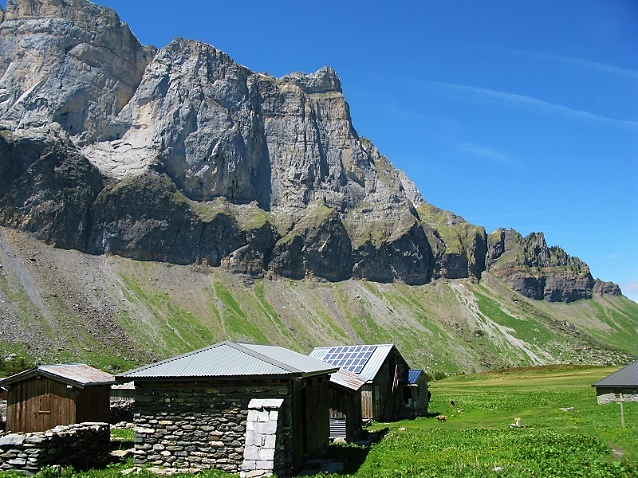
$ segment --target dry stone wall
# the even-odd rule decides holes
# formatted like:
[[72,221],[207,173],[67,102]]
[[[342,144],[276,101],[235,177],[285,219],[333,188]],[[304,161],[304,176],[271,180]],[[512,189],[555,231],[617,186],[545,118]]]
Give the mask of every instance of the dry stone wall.
[[6,471],[13,470],[32,473],[36,472],[46,465],[71,465],[77,469],[86,469],[105,465],[110,458],[110,426],[106,423],[85,422],[66,426],[59,426],[45,432],[23,433],[12,433],[0,435],[0,471]]
[[[292,448],[292,412],[289,404],[292,391],[290,384],[281,382],[267,384],[234,382],[230,383],[186,384],[180,383],[137,385],[135,424],[135,463],[176,468],[202,469],[215,468],[236,473],[241,471],[243,462],[249,404],[254,397],[283,399],[283,404],[278,412],[278,446]],[[292,457],[288,456],[277,466],[283,470],[289,470],[292,466]]]

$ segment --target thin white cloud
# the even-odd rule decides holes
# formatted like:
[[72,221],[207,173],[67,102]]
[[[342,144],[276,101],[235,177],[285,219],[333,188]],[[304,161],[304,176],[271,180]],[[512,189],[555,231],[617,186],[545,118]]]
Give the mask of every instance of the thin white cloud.
[[549,209],[538,210],[519,212],[506,213],[497,215],[492,215],[473,217],[470,219],[474,220],[495,219],[506,218],[526,216],[543,215],[553,213],[561,212],[565,212],[567,209],[560,208],[558,209]]
[[486,147],[472,143],[466,142],[459,145],[458,148],[461,152],[467,153],[476,156],[495,162],[507,164],[512,162],[511,158],[506,154],[491,148]]
[[621,287],[624,295],[634,301],[638,303],[638,280],[631,280],[628,282],[624,283]]
[[610,254],[605,256],[605,259],[609,260],[613,260],[622,258],[623,256],[620,254]]
[[595,72],[615,76],[618,78],[625,78],[633,81],[638,80],[638,71],[632,69],[620,67],[612,64],[587,60],[582,58],[565,56],[526,50],[514,49],[506,47],[490,45],[479,45],[473,44],[472,47],[518,57],[522,57],[531,58],[547,62],[558,63],[575,66],[591,72]]
[[527,96],[489,89],[460,84],[422,80],[407,80],[413,82],[418,82],[422,86],[441,94],[458,99],[479,102],[495,102],[513,108],[523,109],[529,112],[569,119],[633,129],[638,129],[638,122],[614,119],[594,114],[586,111],[573,109],[551,103]]
[[521,109],[533,114],[538,114],[561,119],[582,121],[594,124],[638,130],[638,121],[621,120],[595,114],[587,111],[574,109],[548,102],[524,95],[468,85],[448,82],[440,82],[407,77],[392,76],[389,80],[423,94],[431,94],[456,100],[465,101],[471,101],[477,103],[493,103],[512,108]]
[[562,63],[575,65],[589,70],[598,72],[627,78],[631,80],[638,80],[638,71],[620,67],[614,65],[586,60],[578,58],[557,56],[536,53],[531,55],[538,57],[539,58]]

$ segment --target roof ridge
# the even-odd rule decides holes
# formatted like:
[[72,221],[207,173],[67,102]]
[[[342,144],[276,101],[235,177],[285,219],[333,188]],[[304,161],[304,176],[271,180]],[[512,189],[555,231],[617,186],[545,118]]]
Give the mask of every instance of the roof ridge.
[[123,373],[124,374],[136,373],[156,367],[160,365],[170,363],[174,361],[182,359],[186,357],[198,354],[203,352],[220,346],[227,343],[232,343],[228,341],[224,341],[216,344],[213,344],[203,348],[192,351],[176,356],[172,357],[156,362],[151,363],[128,371]]
[[281,368],[290,372],[294,372],[303,373],[303,371],[297,368],[274,359],[258,352],[254,350],[247,348],[246,345],[252,345],[259,346],[275,348],[273,347],[284,348],[274,345],[252,344],[240,343],[232,342],[228,342],[232,347],[247,354],[252,356],[252,357],[260,359],[270,364]]

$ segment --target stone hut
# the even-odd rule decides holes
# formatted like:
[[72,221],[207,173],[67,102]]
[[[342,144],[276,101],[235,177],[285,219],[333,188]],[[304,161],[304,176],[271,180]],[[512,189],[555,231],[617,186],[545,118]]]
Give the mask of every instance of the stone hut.
[[256,476],[276,474],[281,477],[290,476],[299,469],[305,460],[321,452],[329,440],[328,397],[329,376],[338,369],[326,363],[281,347],[229,342],[222,342],[203,349],[142,367],[117,376],[117,382],[134,381],[136,390],[135,433],[135,459],[137,464],[149,464],[179,468],[214,468]]
[[611,374],[592,385],[596,389],[597,401],[600,404],[615,402],[638,402],[638,360]]
[[7,406],[6,429],[14,433],[25,432],[39,432],[48,430],[60,425],[69,425],[84,422],[109,422],[109,398],[110,386],[116,381],[112,375],[84,364],[58,364],[56,365],[42,365],[1,380],[0,387],[7,389]]

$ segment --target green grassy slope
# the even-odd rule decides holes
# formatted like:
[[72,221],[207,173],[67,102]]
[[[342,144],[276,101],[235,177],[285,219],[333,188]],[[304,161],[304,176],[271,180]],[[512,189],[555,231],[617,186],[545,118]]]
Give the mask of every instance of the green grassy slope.
[[478,371],[493,368],[553,363],[581,363],[592,364],[625,363],[638,354],[638,304],[623,297],[598,298],[567,304],[551,304],[521,297],[486,272],[480,283],[465,280],[432,282],[421,287],[350,280],[337,283],[280,279],[252,279],[228,273],[219,268],[176,266],[152,262],[141,262],[110,256],[87,256],[74,251],[54,249],[11,230],[1,229],[0,308],[7,339],[0,339],[3,352],[15,354],[15,361],[83,361],[105,369],[121,370],[225,340],[278,344],[307,354],[315,346],[358,343],[395,343],[412,367],[447,373]]

